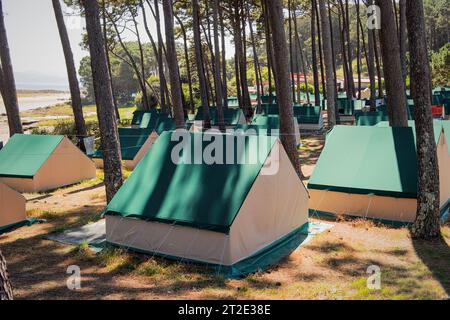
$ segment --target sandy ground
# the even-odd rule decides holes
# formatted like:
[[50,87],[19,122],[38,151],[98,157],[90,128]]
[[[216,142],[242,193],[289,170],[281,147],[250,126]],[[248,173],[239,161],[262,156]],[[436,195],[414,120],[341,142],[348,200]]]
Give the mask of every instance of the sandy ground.
[[[444,299],[450,297],[450,226],[442,227],[442,238],[430,243],[412,240],[407,229],[392,229],[378,226],[366,221],[331,221],[335,226],[330,230],[314,238],[311,242],[297,250],[277,266],[265,271],[237,280],[224,279],[216,276],[205,268],[117,250],[108,250],[98,256],[81,247],[74,247],[47,240],[44,235],[83,225],[98,220],[105,205],[104,187],[99,179],[46,194],[27,194],[28,215],[47,219],[46,223],[25,227],[0,236],[0,246],[6,257],[17,299],[334,299]],[[323,144],[323,137],[305,136],[301,155],[304,175],[308,178],[313,169]],[[72,265],[80,266],[82,276],[82,289],[74,291],[67,289],[67,268]],[[375,291],[367,288],[368,269],[371,265],[380,270],[381,287]]]

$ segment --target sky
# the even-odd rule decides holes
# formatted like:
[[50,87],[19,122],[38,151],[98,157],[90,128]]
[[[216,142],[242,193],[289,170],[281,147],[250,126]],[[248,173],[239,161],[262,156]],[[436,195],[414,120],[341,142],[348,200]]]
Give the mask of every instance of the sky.
[[[68,89],[65,62],[51,0],[3,0],[3,8],[9,43],[17,85],[19,89]],[[81,49],[79,45],[81,41],[84,25],[84,18],[74,15],[72,11],[62,4],[72,49],[77,70],[81,59],[90,53]],[[152,34],[156,36],[156,24],[153,19],[149,19],[148,24]],[[147,42],[141,16],[138,21],[145,42]],[[227,56],[233,55],[234,49],[227,40]],[[133,34],[125,35],[125,40],[134,40]]]

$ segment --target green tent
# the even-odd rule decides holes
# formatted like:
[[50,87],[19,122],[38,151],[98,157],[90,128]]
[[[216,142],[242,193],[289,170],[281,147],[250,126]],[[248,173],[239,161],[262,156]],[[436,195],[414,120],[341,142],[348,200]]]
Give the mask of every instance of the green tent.
[[323,122],[322,111],[320,106],[302,106],[294,105],[294,116],[297,120],[300,129],[305,130],[321,130],[324,124]]
[[[189,262],[204,263],[229,276],[240,276],[262,269],[277,262],[299,244],[298,240],[307,223],[307,193],[289,161],[278,139],[266,136],[246,136],[243,141],[244,149],[237,150],[239,136],[216,134],[186,134],[179,141],[171,132],[164,132],[106,208],[106,224],[107,242],[137,251]],[[190,159],[197,147],[205,153],[212,143],[221,139],[234,139],[232,160],[226,152],[227,160],[222,159],[224,164],[218,163],[206,164],[205,161]],[[272,175],[263,175],[264,166],[275,154],[280,155],[279,169]],[[266,188],[278,188],[280,183],[288,184],[290,192],[282,195],[266,194]],[[286,207],[282,212],[275,210],[279,201],[289,201],[286,197],[291,199],[293,205]],[[249,157],[255,154],[260,154],[259,162],[248,161]],[[214,150],[230,151],[224,142]],[[173,157],[174,150],[179,150],[180,157],[177,162]],[[185,149],[180,150],[180,141],[185,141]]]
[[21,192],[36,192],[54,189],[64,186],[72,184],[95,177],[95,167],[91,160],[68,139],[66,137],[58,135],[39,135],[15,134],[8,142],[4,148],[0,150],[0,181],[14,189]]
[[136,110],[133,114],[132,123],[131,122],[132,127],[136,128],[149,129],[154,129],[158,120],[159,114],[157,110],[156,109],[152,109],[149,111]]
[[[134,159],[149,137],[152,131],[148,129],[122,128],[118,128],[121,150],[122,160],[134,160]],[[103,154],[102,150],[96,150],[92,156],[92,158],[97,159],[103,159]]]
[[4,148],[0,152],[0,177],[7,177],[30,178],[34,177],[38,171],[47,160],[64,138],[64,136],[52,135],[31,135],[15,134],[8,142]]
[[[223,110],[225,125],[228,126],[234,126],[238,124],[241,124],[246,122],[244,114],[240,108],[224,108]],[[211,125],[215,126],[218,125],[218,115],[216,107],[210,107]],[[203,121],[203,107],[199,107],[195,116],[194,121]]]
[[[415,218],[417,192],[416,141],[414,128],[390,128],[383,123],[376,127],[352,126],[337,126],[328,134],[324,149],[317,163],[308,185],[311,196],[311,213],[340,214],[365,217],[380,220],[385,222],[406,223],[412,222]],[[438,161],[443,170],[440,174],[443,178],[449,174],[443,169],[449,166],[447,155]],[[447,203],[450,192],[445,185],[441,185],[442,204]],[[435,133],[438,141],[443,127],[441,123],[435,121]],[[445,152],[448,156],[448,146],[445,145]]]

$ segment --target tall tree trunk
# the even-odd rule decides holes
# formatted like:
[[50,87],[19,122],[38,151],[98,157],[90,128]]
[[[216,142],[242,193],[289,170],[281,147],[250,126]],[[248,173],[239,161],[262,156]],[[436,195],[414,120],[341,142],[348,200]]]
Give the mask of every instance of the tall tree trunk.
[[225,33],[225,26],[222,7],[219,4],[219,12],[221,31],[221,36],[222,58],[222,84],[224,107],[226,110],[228,107],[228,94],[227,73],[227,67],[226,54]]
[[184,128],[185,124],[183,108],[182,90],[181,87],[179,71],[177,58],[174,31],[174,22],[172,0],[163,0],[163,6],[167,53],[167,59],[169,70],[170,85],[173,107],[173,114],[175,122],[177,128]]
[[425,32],[425,26],[423,6],[423,0],[418,0],[413,2],[407,0],[406,7],[406,12],[411,59],[411,71],[415,78],[414,89],[415,113],[415,121],[417,145],[417,208],[416,219],[411,229],[413,237],[427,239],[438,237],[440,234],[440,226],[439,222],[440,210],[439,173],[436,147],[431,110],[431,93],[428,85],[431,81]]
[[219,42],[219,0],[213,0],[213,22],[214,46],[215,52],[214,56],[215,62],[215,68],[214,73],[216,92],[216,102],[218,117],[218,121],[219,129],[225,131],[225,123],[223,109],[223,92],[221,76],[221,60]]
[[325,0],[319,0],[320,15],[321,19],[322,27],[323,48],[325,64],[326,74],[327,100],[327,105],[328,123],[331,129],[336,125],[336,89],[335,78],[333,72],[333,65],[332,42],[330,30],[330,26],[328,22],[328,16],[327,9],[325,4]]
[[321,27],[321,20],[319,11],[317,3],[318,0],[314,0],[316,1],[315,11],[316,9],[317,26],[318,40],[319,54],[320,66],[321,80],[322,88],[324,99],[327,97],[325,79],[325,69],[323,51],[323,45]]
[[12,286],[9,279],[8,274],[7,268],[6,261],[0,249],[0,301],[5,300],[13,300],[13,291]]
[[362,63],[361,58],[361,32],[359,27],[360,19],[360,5],[359,0],[357,0],[355,6],[356,4],[356,9],[357,19],[356,23],[357,29],[357,63],[358,83],[358,94],[357,96],[360,101],[361,99],[361,85],[362,81],[361,72],[362,72],[361,67]]
[[189,89],[190,106],[190,110],[193,114],[195,112],[195,108],[193,92],[192,81],[191,69],[189,55],[187,40],[187,35],[186,30],[184,24],[180,18],[176,15],[173,16],[177,19],[177,20],[180,26],[183,36],[184,52],[186,65]]
[[86,23],[86,27],[88,38],[88,43],[90,51],[92,72],[97,109],[97,114],[99,123],[101,143],[103,150],[103,156],[106,193],[108,204],[122,185],[123,181],[122,173],[120,144],[118,134],[116,117],[109,77],[106,54],[105,48],[103,44],[102,33],[99,14],[99,9],[97,1],[84,1]]
[[271,38],[270,25],[268,17],[268,13],[267,4],[265,0],[262,0],[262,5],[261,3],[264,21],[264,25],[266,50],[267,59],[268,73],[268,81],[269,89],[268,87],[269,95],[269,103],[272,103],[272,73],[273,65],[271,57]]
[[6,29],[4,19],[2,0],[0,0],[0,48],[1,72],[0,76],[2,85],[2,89],[1,91],[7,115],[10,135],[11,136],[17,133],[23,133],[23,130],[19,112],[19,107],[13,69],[8,42]]
[[403,79],[406,86],[407,69],[406,65],[407,65],[406,61],[407,41],[407,33],[406,10],[406,0],[400,0],[399,3],[399,12],[400,16],[399,29],[399,34],[400,54],[400,58],[401,62],[402,72]]
[[[370,82],[370,111],[376,111],[376,82],[375,75],[376,71],[375,64],[375,54],[376,50],[375,35],[374,31],[368,28],[367,27],[368,35],[368,70]],[[372,4],[372,0],[370,0],[369,4]]]
[[[307,57],[305,57],[306,53],[304,54],[301,40],[299,31],[298,29],[296,11],[294,6],[293,16],[294,22],[294,27],[295,37],[297,42],[299,55],[299,59],[300,63],[299,67],[301,67],[303,75],[304,75],[305,83],[306,94],[307,100],[307,104],[311,104],[309,92],[308,76]],[[300,81],[298,81],[298,85],[300,86]]]
[[[293,41],[292,20],[292,1],[288,0],[288,18],[289,48],[290,72],[291,82],[291,86],[293,101],[294,105],[296,102],[296,92],[295,88],[294,67],[294,54]],[[300,83],[298,83],[299,88],[300,87]]]
[[377,72],[378,84],[378,96],[381,98],[385,97],[384,96],[383,83],[382,72],[382,67],[381,65],[382,63],[379,51],[379,42],[380,44],[379,36],[377,36],[377,32],[374,30],[372,30],[374,42],[375,56],[376,68]]
[[261,84],[259,76],[259,61],[257,52],[256,47],[255,38],[253,30],[253,26],[250,14],[249,4],[247,4],[246,8],[247,12],[247,16],[248,20],[252,46],[254,61],[255,78],[257,90],[257,104],[259,110],[261,106]]
[[400,50],[396,29],[395,19],[392,1],[376,0],[376,4],[380,7],[382,29],[380,33],[380,39],[383,59],[384,73],[387,92],[389,121],[391,126],[402,127],[408,127],[408,121],[405,86],[402,75],[400,56],[399,52]]
[[199,23],[199,7],[198,0],[192,0],[193,18],[193,27],[194,41],[196,60],[196,64],[199,81],[200,93],[203,112],[203,125],[205,129],[209,129],[211,126],[211,119],[209,110],[207,85],[206,81],[204,68],[203,61],[203,56]]
[[355,86],[353,74],[353,58],[352,51],[353,53],[352,46],[350,36],[350,25],[349,4],[349,0],[345,0],[345,29],[346,33],[347,49],[348,69],[349,73],[348,76],[349,82],[349,86],[351,91],[348,95],[350,99],[354,98],[355,96]]
[[144,101],[146,106],[145,110],[149,110],[151,106],[150,105],[149,97],[147,89],[146,80],[147,82],[146,70],[144,54],[144,52],[139,31],[138,24],[134,15],[130,7],[130,11],[134,27],[134,29],[137,40],[139,52],[140,62],[140,71],[142,79],[143,87],[142,85],[143,95]]
[[[328,6],[328,14],[330,29],[330,35],[331,43],[332,57],[336,57],[335,43],[334,38],[335,40],[334,34],[334,30],[332,18],[332,13],[330,0],[327,0]],[[337,87],[337,66],[336,59],[332,58],[333,64],[333,71],[335,84]],[[337,105],[336,108],[336,120],[338,124],[339,122],[339,113],[337,110]],[[336,96],[337,98],[337,93]]]
[[273,43],[276,68],[276,80],[277,102],[279,107],[280,123],[280,134],[282,143],[289,157],[291,162],[301,179],[302,175],[297,147],[296,134],[294,124],[294,120],[292,96],[290,93],[289,64],[289,54],[284,27],[283,5],[281,0],[266,0],[273,37],[272,38]]
[[318,65],[317,60],[316,25],[317,16],[316,13],[316,7],[317,5],[316,0],[312,0],[311,17],[311,36],[312,44],[311,42],[312,54],[312,62],[314,85],[315,104],[316,106],[320,105],[320,93],[319,89],[320,85],[319,82]]
[[157,37],[159,57],[158,58],[158,64],[159,76],[161,95],[161,112],[168,114],[169,110],[168,102],[166,98],[168,95],[167,81],[165,77],[164,70],[164,61],[163,38],[162,36],[159,9],[159,0],[154,0],[154,6],[155,18],[157,29]]
[[248,118],[252,110],[251,106],[251,102],[248,88],[247,77],[247,72],[246,53],[243,47],[243,42],[246,41],[245,36],[245,30],[241,27],[241,23],[245,23],[245,16],[240,14],[241,8],[241,0],[235,0],[235,19],[236,29],[235,40],[236,52],[238,53],[239,69],[240,74],[239,75],[241,87],[242,102],[243,104],[242,106],[245,114]]
[[108,39],[107,32],[107,24],[106,7],[105,0],[103,0],[102,3],[102,10],[103,32],[103,37],[104,43],[107,59],[108,71],[110,80],[110,84],[113,96],[113,100],[116,113],[117,120],[119,121],[120,119],[120,114],[118,109],[118,105],[113,82],[112,72],[111,61],[109,53]]
[[75,122],[76,131],[80,141],[87,135],[86,127],[83,115],[79,85],[73,55],[67,31],[65,24],[61,6],[59,0],[52,0],[56,20],[61,41],[65,59],[68,77],[71,96],[71,101]]

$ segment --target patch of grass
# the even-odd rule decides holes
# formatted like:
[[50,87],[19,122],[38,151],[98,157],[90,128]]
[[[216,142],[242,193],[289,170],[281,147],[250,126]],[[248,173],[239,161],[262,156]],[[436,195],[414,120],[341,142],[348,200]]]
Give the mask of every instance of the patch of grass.
[[166,269],[166,268],[153,259],[150,259],[139,265],[135,271],[136,275],[147,276],[152,276],[160,274],[163,274]]
[[30,217],[41,219],[46,219],[44,220],[50,221],[55,219],[59,217],[58,216],[56,213],[44,210],[39,208],[35,208],[27,211],[27,216]]
[[97,257],[97,261],[102,268],[106,268],[108,272],[115,271],[119,272],[126,271],[132,271],[136,268],[136,264],[133,262],[131,254],[127,253],[127,251],[123,249],[113,248],[107,248],[100,253]]
[[74,254],[77,259],[81,260],[85,260],[90,258],[94,255],[93,254],[89,247],[89,243],[86,241],[84,241],[84,242],[74,247],[71,252]]

